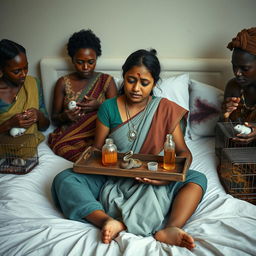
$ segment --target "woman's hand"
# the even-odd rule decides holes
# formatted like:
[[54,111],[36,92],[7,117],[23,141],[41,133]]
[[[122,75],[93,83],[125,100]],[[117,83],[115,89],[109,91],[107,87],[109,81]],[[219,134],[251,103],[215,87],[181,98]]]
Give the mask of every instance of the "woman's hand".
[[75,109],[69,110],[68,109],[64,111],[64,112],[69,120],[73,122],[75,122],[79,120],[84,114],[81,110],[81,107],[76,107]]
[[96,99],[92,97],[84,96],[84,98],[85,100],[81,102],[77,103],[77,107],[78,106],[85,112],[90,112],[98,109],[100,105],[100,102]]
[[160,186],[163,185],[167,185],[171,182],[170,181],[160,180],[156,180],[147,178],[143,178],[137,177],[134,179],[137,180],[139,182],[152,185],[156,185]]
[[233,141],[238,142],[236,143],[247,144],[255,140],[256,140],[256,126],[248,123],[246,122],[245,121],[244,125],[251,128],[251,133],[247,134],[248,135],[242,134],[237,134],[235,138],[233,138]]
[[28,128],[36,122],[37,122],[37,118],[36,114],[32,111],[31,111],[28,110],[21,113],[16,114],[11,117],[8,122],[9,122],[10,129],[11,128],[15,127],[22,128]]
[[30,108],[28,109],[24,112],[24,116],[29,119],[31,119],[35,122],[37,122],[39,119],[39,114],[40,116],[39,111],[39,110],[34,108]]
[[236,110],[240,101],[240,98],[238,97],[227,97],[224,102],[222,108],[223,106],[223,115],[225,119],[229,118],[229,117],[234,110]]
[[45,131],[49,126],[50,122],[48,118],[39,110],[35,108],[30,108],[25,111],[25,114],[29,120],[33,121],[33,125],[35,123],[37,123],[37,126],[40,131]]

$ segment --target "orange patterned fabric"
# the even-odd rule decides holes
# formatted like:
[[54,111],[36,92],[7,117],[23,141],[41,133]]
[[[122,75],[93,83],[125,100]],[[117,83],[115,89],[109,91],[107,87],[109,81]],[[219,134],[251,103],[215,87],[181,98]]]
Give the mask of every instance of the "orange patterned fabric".
[[256,27],[253,27],[249,29],[244,29],[238,33],[236,37],[232,39],[232,41],[226,46],[231,50],[233,50],[235,48],[239,48],[246,51],[251,54],[256,55]]
[[[85,113],[77,122],[70,123],[57,128],[54,132],[50,134],[48,139],[48,143],[50,147],[54,152],[54,153],[67,159],[74,162],[78,159],[81,154],[88,146],[92,145],[95,131],[97,115],[97,111]],[[100,76],[86,95],[93,97],[99,101],[99,102],[103,102],[105,99],[105,93],[107,89],[112,78],[110,75],[104,74]],[[75,100],[79,97],[80,93],[75,94],[71,93],[69,86],[67,85],[68,88],[66,97],[70,100],[70,99]],[[73,98],[69,98],[71,94]],[[74,98],[73,96],[77,96]]]

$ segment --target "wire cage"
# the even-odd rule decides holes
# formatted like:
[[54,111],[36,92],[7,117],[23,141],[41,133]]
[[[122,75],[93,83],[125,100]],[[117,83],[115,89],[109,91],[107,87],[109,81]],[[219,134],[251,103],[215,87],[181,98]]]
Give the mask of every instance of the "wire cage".
[[221,157],[221,163],[218,170],[220,180],[223,186],[227,193],[237,198],[245,200],[251,203],[256,204],[256,147],[252,147],[248,148],[229,148],[223,149]]
[[0,135],[0,173],[15,174],[25,174],[31,171],[39,162],[37,147],[36,139],[35,135],[31,134],[25,134],[18,137],[13,137],[9,135]]
[[231,122],[218,122],[216,126],[215,146],[215,152],[217,156],[221,159],[222,151],[225,148],[239,148],[256,147],[256,141],[253,141],[247,144],[244,144],[238,143],[232,140],[232,138],[234,138],[236,136],[237,132],[235,132],[234,127],[239,123]]

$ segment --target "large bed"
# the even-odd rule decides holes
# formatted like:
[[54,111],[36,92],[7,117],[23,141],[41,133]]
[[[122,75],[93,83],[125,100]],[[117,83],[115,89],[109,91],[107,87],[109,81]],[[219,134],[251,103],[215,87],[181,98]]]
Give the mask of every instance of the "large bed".
[[[232,74],[229,60],[223,59],[160,59],[162,66],[162,83],[167,85],[164,90],[157,91],[175,100],[182,105],[190,110],[190,114],[185,135],[186,141],[193,155],[193,162],[191,168],[206,174],[208,181],[207,191],[200,205],[183,228],[196,239],[196,247],[192,251],[158,242],[152,237],[141,237],[122,231],[119,236],[109,244],[103,244],[100,240],[100,230],[88,223],[82,223],[66,219],[53,203],[50,191],[52,181],[56,174],[64,169],[72,167],[72,163],[56,155],[50,150],[45,141],[38,146],[39,164],[30,173],[23,175],[0,174],[0,256],[25,255],[83,255],[87,256],[104,255],[114,256],[125,255],[153,256],[158,255],[191,255],[204,256],[218,255],[229,256],[256,255],[256,206],[247,202],[235,198],[225,192],[218,178],[216,169],[217,163],[215,152],[214,126],[218,117],[218,111],[213,111],[210,115],[199,120],[191,118],[198,110],[198,101],[214,109],[218,109],[226,82]],[[49,111],[53,87],[58,77],[73,70],[69,60],[64,58],[44,58],[40,64],[46,104]],[[97,70],[105,72],[114,76],[117,84],[120,84],[120,68],[124,59],[98,59]],[[46,137],[52,130],[52,126],[45,133]],[[174,93],[179,94],[172,98]],[[178,86],[176,82],[181,82]]]

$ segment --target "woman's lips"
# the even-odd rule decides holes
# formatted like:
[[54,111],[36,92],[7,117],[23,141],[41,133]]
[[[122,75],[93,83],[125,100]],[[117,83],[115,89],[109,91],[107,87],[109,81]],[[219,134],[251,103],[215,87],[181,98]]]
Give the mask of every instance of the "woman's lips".
[[130,93],[131,97],[136,98],[140,98],[142,96],[138,94],[135,94],[131,93],[131,95]]
[[236,78],[236,80],[239,84],[243,84],[247,83],[247,80],[246,79]]

